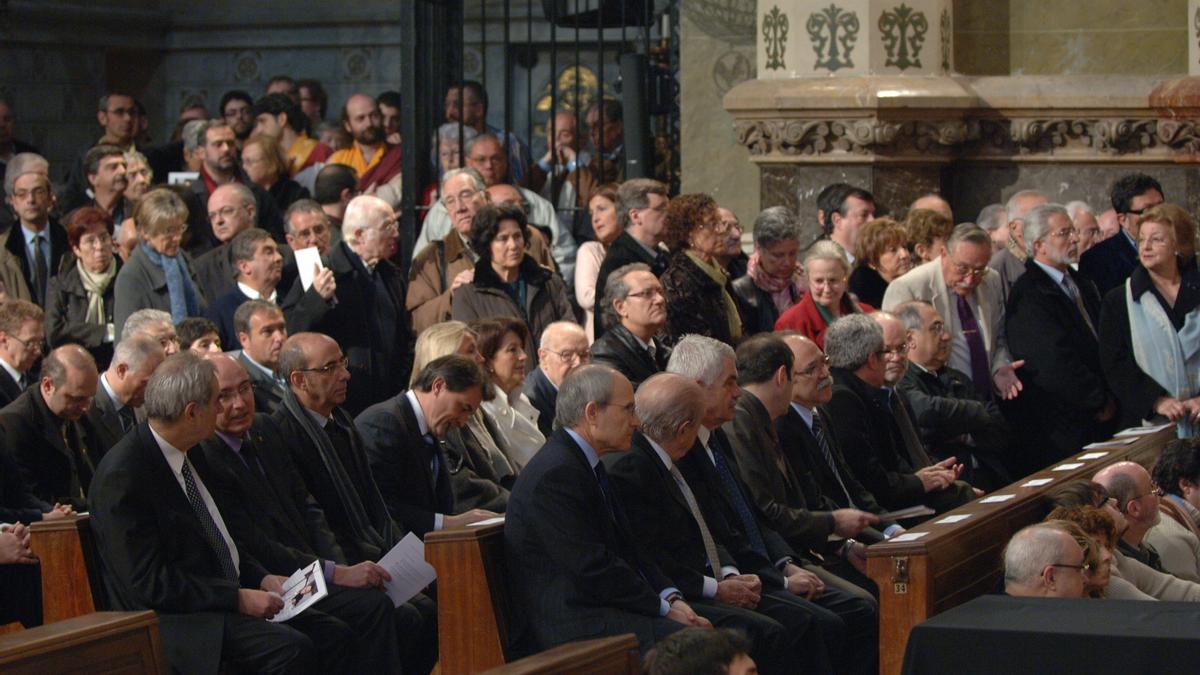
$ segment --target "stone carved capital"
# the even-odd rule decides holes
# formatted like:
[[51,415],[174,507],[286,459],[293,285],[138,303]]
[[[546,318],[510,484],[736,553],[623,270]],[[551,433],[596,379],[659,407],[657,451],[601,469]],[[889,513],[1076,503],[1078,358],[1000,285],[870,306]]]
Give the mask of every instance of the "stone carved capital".
[[875,154],[891,157],[927,159],[932,155],[947,158],[993,158],[1032,159],[1060,155],[1082,160],[1109,160],[1116,158],[1152,161],[1200,153],[1200,122],[1194,120],[1122,117],[1082,117],[1034,118],[968,117],[962,118],[919,120],[893,120],[874,118],[760,119],[735,121],[735,132],[739,143],[746,147],[755,161],[763,163],[865,157]]

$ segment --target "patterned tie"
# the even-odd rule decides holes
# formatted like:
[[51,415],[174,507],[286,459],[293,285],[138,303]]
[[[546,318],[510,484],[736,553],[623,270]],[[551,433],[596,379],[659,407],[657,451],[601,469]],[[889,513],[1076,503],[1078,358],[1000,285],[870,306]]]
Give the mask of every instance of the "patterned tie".
[[669,468],[669,473],[675,481],[684,498],[691,513],[698,526],[713,577],[719,579],[721,566],[717,548],[693,494],[691,490],[676,467],[672,464]]
[[982,400],[986,402],[991,400],[992,394],[992,384],[988,357],[978,322],[975,315],[964,296],[955,294],[958,314],[963,332],[970,354],[971,375],[973,383]]
[[217,557],[223,572],[229,580],[236,582],[238,578],[238,574],[228,547],[199,491],[189,463],[186,458],[180,471],[185,483],[185,492],[195,514],[200,522],[204,534]]
[[447,513],[453,509],[452,496],[447,494],[445,490],[439,490],[439,477],[444,468],[444,460],[438,442],[431,433],[425,433],[423,437],[428,451],[431,455],[429,460],[431,473],[433,481],[432,487],[440,512]]
[[846,497],[847,503],[850,508],[857,508],[838,471],[837,464],[827,437],[823,428],[823,423],[818,413],[814,410],[812,414],[812,424],[811,431],[826,462]]
[[715,467],[721,486],[727,497],[733,504],[736,512],[750,541],[752,549],[764,557],[768,557],[766,546],[757,523],[734,477],[726,459],[718,446],[717,436],[713,434],[710,438],[708,446],[713,457]]
[[1062,284],[1068,295],[1072,300],[1093,336],[1097,335],[1096,329],[1092,322],[1091,318],[1083,302],[1078,288],[1074,281],[1069,274],[1064,273]]
[[137,424],[136,420],[136,416],[132,408],[128,406],[122,406],[118,412],[119,419],[123,432],[127,432]]
[[48,263],[42,248],[42,244],[44,240],[44,235],[40,233],[36,233],[34,239],[33,245],[34,251],[34,262],[35,284],[34,294],[37,304],[44,305],[46,289],[49,273]]

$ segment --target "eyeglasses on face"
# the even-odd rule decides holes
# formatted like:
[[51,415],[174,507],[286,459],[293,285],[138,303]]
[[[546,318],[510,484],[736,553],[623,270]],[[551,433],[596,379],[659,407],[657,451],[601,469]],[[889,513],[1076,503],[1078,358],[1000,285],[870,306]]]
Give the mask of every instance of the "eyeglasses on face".
[[348,367],[348,358],[343,356],[337,360],[318,367],[305,368],[297,369],[297,372],[308,373],[317,373],[323,375],[329,374],[339,368],[344,369]]
[[550,349],[546,349],[547,352],[554,354],[560,358],[563,362],[573,362],[578,360],[580,362],[590,362],[592,354],[590,350],[575,351],[567,350],[561,352]]
[[801,370],[795,372],[795,375],[803,377],[810,377],[814,375],[822,369],[822,367],[828,369],[831,362],[829,356],[823,356],[822,359],[811,365]]

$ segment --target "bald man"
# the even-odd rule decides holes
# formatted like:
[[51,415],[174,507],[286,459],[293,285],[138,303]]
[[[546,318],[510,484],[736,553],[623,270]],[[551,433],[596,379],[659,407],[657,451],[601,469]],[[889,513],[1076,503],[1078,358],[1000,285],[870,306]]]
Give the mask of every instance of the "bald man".
[[359,181],[359,189],[370,193],[389,184],[401,174],[401,146],[388,144],[380,112],[375,98],[358,92],[347,99],[342,116],[342,126],[353,139],[351,147],[336,151],[327,162],[331,164],[343,164],[353,168]]
[[239,234],[255,226],[258,208],[253,191],[244,185],[232,183],[216,188],[209,197],[207,207],[208,220],[215,243],[214,248],[195,259],[195,271],[203,293],[208,300],[216,300],[236,288],[237,269],[233,256],[232,240]]
[[[1147,470],[1138,463],[1122,461],[1104,468],[1093,477],[1093,481],[1104,487],[1110,498],[1117,500],[1115,506],[1124,516],[1126,526],[1116,545],[1119,552],[1157,570],[1195,581],[1197,574],[1196,553],[1171,531],[1158,528],[1162,522],[1172,518],[1160,519],[1159,501],[1163,492],[1154,486]],[[1170,566],[1158,550],[1160,544],[1171,548]],[[1156,535],[1148,536],[1153,531]]]
[[539,366],[525,379],[523,391],[530,401],[539,412],[538,427],[547,438],[553,432],[558,390],[562,382],[570,372],[591,361],[591,354],[586,333],[581,326],[572,322],[563,321],[550,324],[543,332],[538,349]]
[[69,504],[78,511],[87,509],[86,491],[99,457],[89,446],[93,441],[89,432],[90,426],[81,420],[90,408],[98,383],[97,365],[91,355],[79,345],[65,345],[52,351],[43,361],[40,381],[0,411],[0,436],[7,451],[12,453],[24,481],[35,497],[49,504]]
[[909,210],[924,209],[935,211],[947,217],[953,223],[954,219],[952,210],[950,204],[942,197],[935,193],[928,193],[918,198],[910,205]]
[[1004,566],[1005,594],[1018,597],[1047,597],[1084,598],[1084,581],[1086,552],[1067,531],[1051,522],[1030,525],[1014,535],[1004,550]]

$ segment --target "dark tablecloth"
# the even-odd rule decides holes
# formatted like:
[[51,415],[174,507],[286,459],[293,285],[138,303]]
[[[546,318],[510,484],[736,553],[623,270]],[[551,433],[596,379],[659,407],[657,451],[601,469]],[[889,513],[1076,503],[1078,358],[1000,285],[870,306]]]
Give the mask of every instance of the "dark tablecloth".
[[903,670],[904,675],[959,673],[975,675],[991,673],[1079,673],[1089,675],[1105,673],[1200,673],[1200,603],[1026,598],[992,595],[981,597],[929,619],[912,630],[907,645]]

